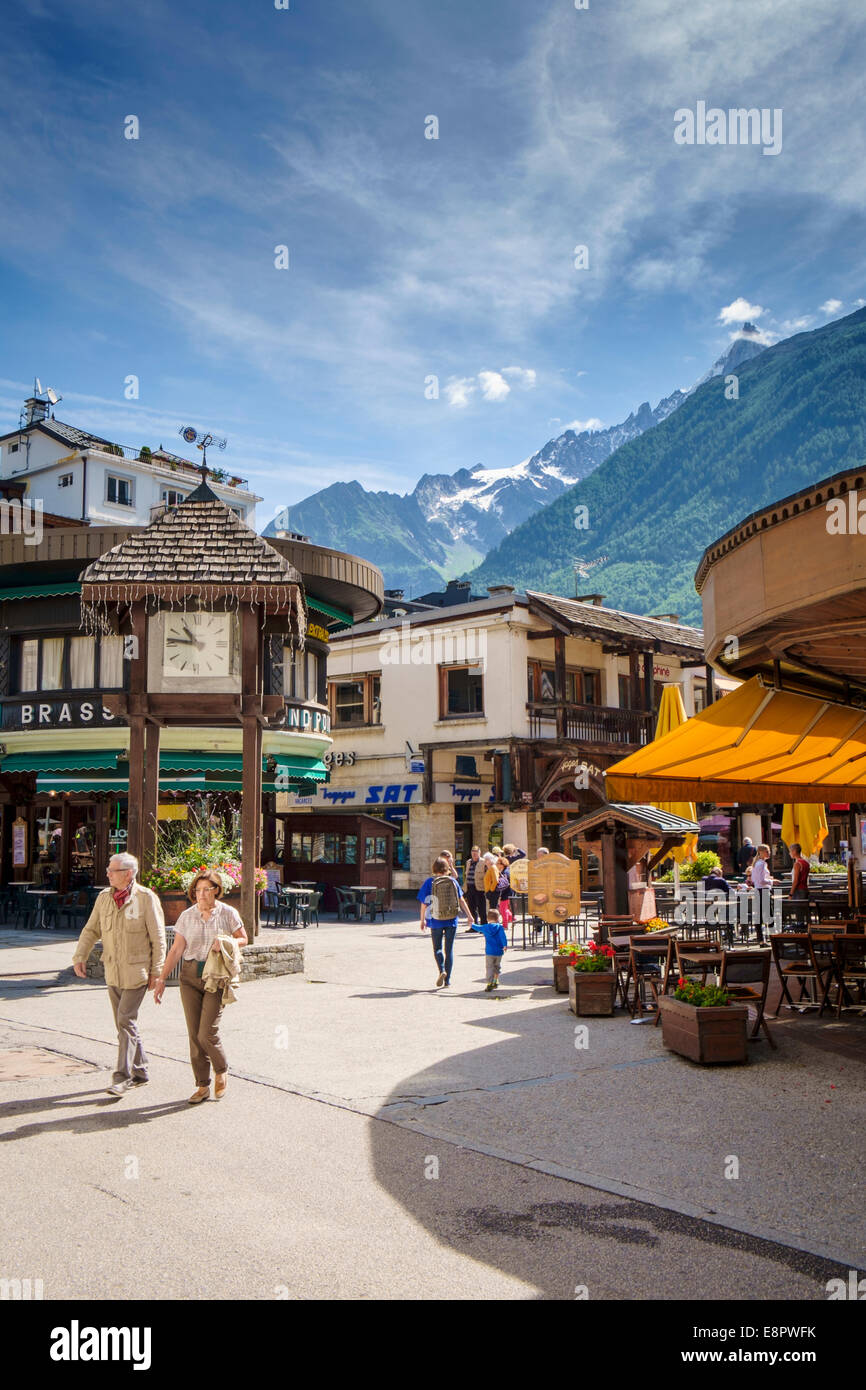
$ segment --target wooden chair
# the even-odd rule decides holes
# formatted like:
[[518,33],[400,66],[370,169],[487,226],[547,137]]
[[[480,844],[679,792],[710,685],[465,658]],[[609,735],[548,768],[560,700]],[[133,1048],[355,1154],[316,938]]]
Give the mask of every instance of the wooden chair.
[[775,1049],[777,1045],[772,1037],[764,1015],[773,955],[769,949],[758,950],[729,950],[724,952],[720,976],[720,987],[726,989],[734,1000],[754,1005],[756,1010],[756,1021],[750,1037],[755,1041],[762,1026],[770,1046]]
[[671,980],[675,981],[680,978],[677,950],[678,943],[675,934],[659,933],[662,937],[667,939],[667,953],[664,963],[662,980],[650,975],[649,980],[656,1010],[655,1027],[660,1022],[661,1013],[658,1007],[659,997],[668,993]]
[[696,937],[685,941],[675,940],[674,945],[676,968],[678,972],[678,978],[687,978],[704,973],[700,967],[687,962],[682,962],[680,958],[681,951],[713,951],[717,952],[721,950],[721,942],[719,937],[704,936]]
[[[832,966],[820,962],[816,955],[809,933],[776,933],[770,937],[771,951],[781,985],[781,994],[774,1016],[778,1017],[783,1001],[792,1009],[801,1009],[818,1001],[809,999],[806,1006],[801,1003],[806,997],[806,981],[813,984],[817,993],[821,993],[823,1004],[832,974]],[[796,1005],[790,995],[787,985],[792,978],[800,983],[800,995]]]
[[[630,941],[628,966],[623,989],[624,1007],[629,1007],[633,1018],[644,1013],[643,985],[650,983],[656,1005],[660,990],[653,987],[653,980],[659,986],[665,977],[665,968],[672,950],[671,938],[664,933],[653,933],[637,940],[633,935]],[[634,984],[634,997],[630,1006],[628,1002],[629,987]]]
[[856,935],[846,934],[837,936],[834,946],[835,959],[834,964],[834,974],[837,984],[836,1018],[840,1018],[843,1003],[848,996],[848,985],[857,985],[860,1004],[866,1003],[864,992],[866,985],[866,934]]

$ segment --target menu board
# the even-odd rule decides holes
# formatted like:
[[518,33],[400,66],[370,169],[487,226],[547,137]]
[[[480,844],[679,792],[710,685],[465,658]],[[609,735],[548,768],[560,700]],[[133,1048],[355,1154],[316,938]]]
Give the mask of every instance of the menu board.
[[528,870],[529,910],[531,915],[551,924],[562,923],[566,918],[579,916],[580,908],[580,862],[559,853],[552,853],[530,862]]
[[12,823],[12,861],[14,867],[26,867],[28,863],[28,846],[27,839],[28,825],[26,819],[18,818]]
[[530,861],[524,856],[513,861],[510,865],[508,873],[510,886],[514,892],[522,894],[528,892],[528,870]]

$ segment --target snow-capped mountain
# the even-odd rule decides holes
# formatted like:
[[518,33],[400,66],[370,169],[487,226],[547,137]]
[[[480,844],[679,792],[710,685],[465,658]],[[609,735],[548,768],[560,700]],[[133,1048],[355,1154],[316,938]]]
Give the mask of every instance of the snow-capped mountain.
[[384,571],[387,586],[405,588],[411,597],[475,566],[514,529],[595,469],[620,447],[666,419],[705,379],[729,371],[764,349],[752,324],[747,325],[701,381],[687,391],[677,389],[652,409],[646,401],[622,423],[600,430],[566,430],[524,461],[510,467],[461,469],[452,474],[425,474],[408,496],[385,492],[366,492],[358,483],[333,485],[291,507],[283,508],[264,530],[265,537],[298,530],[317,543],[346,549],[370,559]]

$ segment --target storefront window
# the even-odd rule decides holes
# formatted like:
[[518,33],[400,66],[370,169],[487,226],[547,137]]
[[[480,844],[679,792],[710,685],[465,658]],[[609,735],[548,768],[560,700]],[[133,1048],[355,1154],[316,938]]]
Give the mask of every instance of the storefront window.
[[70,688],[79,688],[91,689],[94,684],[94,670],[95,644],[94,637],[71,637],[69,645],[69,682]]
[[64,640],[61,636],[56,638],[46,638],[42,640],[42,667],[41,690],[56,690],[62,688],[62,673]]

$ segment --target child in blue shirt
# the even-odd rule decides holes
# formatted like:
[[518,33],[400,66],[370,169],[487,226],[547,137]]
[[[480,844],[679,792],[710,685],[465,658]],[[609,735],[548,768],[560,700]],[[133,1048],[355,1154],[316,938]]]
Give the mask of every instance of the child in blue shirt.
[[507,946],[507,934],[502,922],[500,910],[488,908],[486,923],[479,924],[478,930],[484,935],[486,944],[485,956],[486,968],[486,991],[490,992],[498,988],[502,958]]

